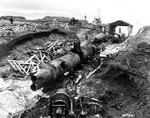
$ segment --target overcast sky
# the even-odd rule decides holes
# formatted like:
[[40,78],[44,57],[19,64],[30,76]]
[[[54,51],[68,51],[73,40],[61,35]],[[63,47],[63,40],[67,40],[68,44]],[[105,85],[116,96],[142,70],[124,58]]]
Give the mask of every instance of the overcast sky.
[[[141,25],[150,25],[150,18],[149,14],[150,8],[150,0],[0,0],[0,15],[17,15],[24,16],[28,19],[35,19],[42,18],[45,16],[64,16],[73,17],[81,19],[83,19],[85,15],[87,16],[87,20],[91,22],[94,18],[94,16],[97,17],[100,15],[103,23],[114,22],[112,21],[119,20],[123,20],[128,22],[134,25],[136,24]],[[99,13],[100,10],[100,14]]]

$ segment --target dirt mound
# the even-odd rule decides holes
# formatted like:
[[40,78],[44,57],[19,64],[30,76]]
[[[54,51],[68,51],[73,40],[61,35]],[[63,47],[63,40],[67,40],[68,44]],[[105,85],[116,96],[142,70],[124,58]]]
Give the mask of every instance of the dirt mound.
[[138,33],[134,36],[129,37],[129,38],[122,43],[124,45],[125,45],[124,51],[125,50],[131,50],[137,47],[137,45],[143,42],[150,44],[148,43],[150,43],[149,38],[150,40],[150,26],[146,26],[142,28],[141,28]]
[[150,105],[149,101],[150,97],[149,95],[150,69],[150,42],[149,44],[150,36],[150,27],[144,27],[140,33],[124,42],[125,46],[125,48],[121,51],[118,54],[113,61],[110,61],[107,68],[100,77],[105,83],[108,93],[106,90],[106,95],[110,95],[110,93],[116,97],[112,97],[113,100],[107,100],[108,104],[107,104],[110,111],[110,114],[116,118],[120,118],[131,115],[132,117],[137,118],[146,118],[150,117],[149,110],[148,110]]
[[[119,65],[123,66],[125,68],[131,70],[129,69],[133,70],[133,73],[138,74],[140,74],[144,76],[145,75],[149,76],[149,71],[150,67],[149,69],[150,61],[149,62],[150,58],[150,41],[149,43],[150,37],[150,27],[144,27],[140,34],[138,34],[134,37],[131,38],[130,42],[128,42],[128,46],[127,44],[124,50],[120,51],[118,55],[115,59],[113,63],[117,63]],[[130,51],[128,51],[129,49],[130,47]]]

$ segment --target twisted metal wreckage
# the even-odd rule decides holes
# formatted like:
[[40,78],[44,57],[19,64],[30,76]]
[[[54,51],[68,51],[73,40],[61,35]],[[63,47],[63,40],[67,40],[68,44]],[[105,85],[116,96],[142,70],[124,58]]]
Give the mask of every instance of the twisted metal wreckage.
[[[48,64],[48,69],[36,69],[37,72],[32,74],[31,77],[32,84],[31,87],[32,90],[35,91],[43,87],[43,91],[48,87],[53,87],[51,86],[58,84],[61,79],[66,72],[70,72],[70,73],[74,72],[74,69],[82,64],[87,62],[87,60],[91,57],[97,52],[98,48],[98,47],[91,43],[83,46],[81,48],[80,43],[80,41],[76,40],[78,41],[74,42],[74,46],[70,51],[69,53],[63,56],[53,60]],[[74,117],[74,105],[77,104],[81,107],[79,103],[82,102],[83,99],[81,98],[77,98],[79,99],[75,101],[78,102],[74,104],[75,98],[74,96],[72,100],[72,97],[65,91],[67,90],[61,90],[61,89],[57,91],[51,96],[50,95],[49,111],[49,115],[56,117],[62,115],[66,117],[70,116]],[[28,61],[23,62],[19,62],[16,60],[8,60],[9,62],[16,70],[26,64],[27,64],[30,66],[32,62],[32,59],[38,56],[33,55]],[[24,69],[25,68],[20,68],[22,69],[20,72],[25,74],[28,75],[28,72],[26,74]],[[93,101],[96,101],[94,104],[98,105],[100,105],[96,103],[98,101],[97,100],[93,99]],[[93,104],[93,103],[88,102],[90,103],[88,104]],[[29,68],[27,68],[27,70],[31,69]],[[33,34],[36,35],[36,33]],[[84,115],[86,114],[84,113],[83,113]],[[23,114],[22,117],[24,117]],[[94,72],[96,71],[95,69]],[[15,61],[15,65],[14,63]]]
[[[58,81],[58,84],[65,72],[73,72],[73,70],[81,64],[87,62],[88,58],[93,56],[96,52],[97,51],[97,47],[95,45],[89,44],[82,47],[80,47],[80,42],[76,42],[75,44],[74,42],[74,46],[69,53],[63,56],[52,61],[51,62],[49,66],[49,69],[39,69],[36,73],[31,76],[32,86],[31,84],[31,89],[34,91],[39,89],[43,87],[43,91],[46,91],[47,87],[49,88],[52,87],[57,84]],[[83,110],[85,106],[86,105],[90,106],[91,105],[95,105],[96,109],[99,107],[102,107],[99,100],[95,99],[92,99],[88,98],[89,100],[85,102],[84,100],[85,98],[84,97],[80,97],[76,98],[75,96],[73,97],[72,97],[67,93],[65,88],[61,89],[59,89],[52,94],[49,99],[50,99],[49,106],[49,111],[48,115],[52,117],[53,118],[74,118],[79,116],[80,118],[82,117],[86,117],[87,113]],[[100,67],[101,66],[97,67],[100,68]],[[96,71],[95,69],[94,72]]]

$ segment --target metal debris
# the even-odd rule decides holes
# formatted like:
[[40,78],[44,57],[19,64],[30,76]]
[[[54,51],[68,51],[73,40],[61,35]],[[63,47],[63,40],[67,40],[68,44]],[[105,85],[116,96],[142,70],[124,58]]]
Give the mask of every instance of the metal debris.
[[40,53],[40,58],[35,54],[28,59],[27,61],[15,60],[11,60],[7,59],[11,66],[17,71],[21,72],[22,74],[31,75],[29,74],[35,72],[39,70],[39,66],[40,64],[44,64],[44,61],[45,59],[49,61],[51,60],[44,54],[43,56],[42,53]]

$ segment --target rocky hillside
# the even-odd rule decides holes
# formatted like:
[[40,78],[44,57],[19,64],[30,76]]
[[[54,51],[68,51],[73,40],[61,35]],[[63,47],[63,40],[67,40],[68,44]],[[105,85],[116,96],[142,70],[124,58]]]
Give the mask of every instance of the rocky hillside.
[[59,16],[61,17],[55,16],[46,16],[43,18],[38,20],[50,21],[54,21],[52,20],[57,21],[70,21],[70,18],[68,17],[63,17]]

